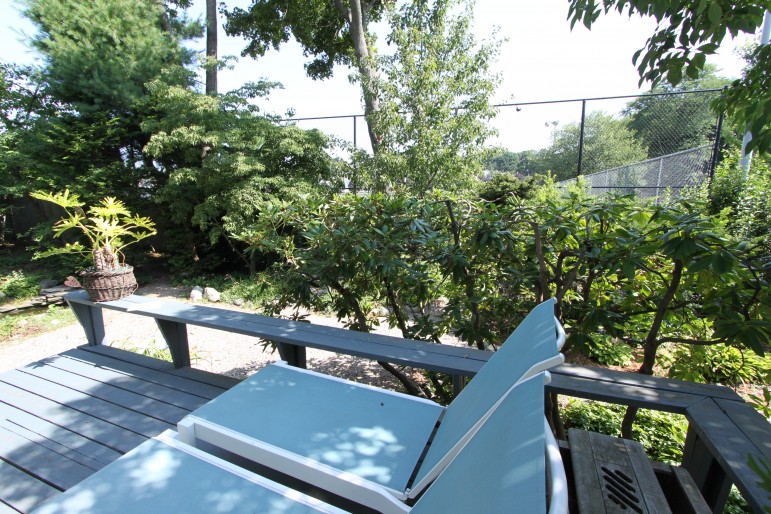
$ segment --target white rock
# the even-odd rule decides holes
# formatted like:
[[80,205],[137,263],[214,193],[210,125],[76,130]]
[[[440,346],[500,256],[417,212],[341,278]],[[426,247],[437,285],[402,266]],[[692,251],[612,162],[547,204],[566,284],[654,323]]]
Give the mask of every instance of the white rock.
[[245,302],[245,300],[241,298],[240,298],[233,300],[233,304],[236,306],[243,306]]
[[378,317],[387,317],[391,314],[388,308],[384,306],[379,306],[372,310],[373,314]]
[[203,288],[199,286],[194,286],[192,289],[193,291],[197,291],[203,293]]
[[206,287],[203,292],[203,296],[209,301],[214,302],[219,302],[221,295],[216,289],[210,287]]
[[191,301],[196,302],[202,300],[203,296],[203,294],[201,290],[197,289],[194,288],[191,292],[189,297]]

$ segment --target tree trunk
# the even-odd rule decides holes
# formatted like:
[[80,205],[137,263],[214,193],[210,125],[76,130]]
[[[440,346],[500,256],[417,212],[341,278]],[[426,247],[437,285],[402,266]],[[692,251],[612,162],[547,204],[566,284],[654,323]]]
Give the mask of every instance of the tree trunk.
[[335,4],[343,18],[349,23],[349,29],[353,42],[356,64],[360,77],[365,107],[365,117],[368,129],[368,133],[374,154],[377,154],[383,137],[376,131],[374,115],[379,111],[379,100],[377,92],[377,84],[378,76],[377,67],[366,40],[367,19],[369,7],[366,1],[363,6],[361,0],[348,0],[348,6],[345,5],[345,0],[335,0]]
[[[683,261],[677,258],[674,262],[674,267],[671,281],[656,311],[653,322],[649,331],[643,344],[644,354],[643,362],[637,373],[652,375],[655,362],[656,353],[659,345],[658,340],[658,334],[667,311],[679,287],[684,267]],[[621,427],[622,437],[632,440],[632,427],[638,408],[629,406],[623,419]]]
[[214,62],[218,57],[217,48],[218,43],[217,38],[217,32],[218,28],[217,23],[216,0],[206,0],[206,43],[207,47],[206,52],[208,63],[206,70],[206,78],[205,93],[208,95],[217,95],[217,67]]

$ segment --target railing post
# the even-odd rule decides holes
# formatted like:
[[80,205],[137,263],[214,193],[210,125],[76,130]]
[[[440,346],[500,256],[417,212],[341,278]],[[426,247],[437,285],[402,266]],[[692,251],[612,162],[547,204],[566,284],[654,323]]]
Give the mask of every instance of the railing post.
[[307,368],[306,357],[306,347],[302,346],[285,343],[276,343],[281,359],[285,361],[290,365],[301,368]]
[[190,367],[191,363],[187,333],[186,324],[172,321],[164,320],[156,318],[156,322],[165,340],[170,351],[175,369],[179,369],[185,367]]
[[688,471],[699,489],[706,502],[715,514],[722,513],[733,483],[730,479],[691,425],[688,429],[684,446],[682,467]]
[[74,301],[76,293],[69,293],[64,297],[71,309],[82,326],[84,330],[89,346],[97,346],[103,344],[105,337],[104,321],[101,308],[91,305],[82,304]]

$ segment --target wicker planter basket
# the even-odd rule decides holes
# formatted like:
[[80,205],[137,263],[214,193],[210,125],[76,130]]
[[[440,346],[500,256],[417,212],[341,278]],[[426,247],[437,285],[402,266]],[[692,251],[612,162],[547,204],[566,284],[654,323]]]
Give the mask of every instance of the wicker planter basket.
[[100,271],[88,270],[80,272],[80,284],[87,292],[91,300],[95,302],[101,302],[118,300],[127,297],[134,293],[138,286],[131,266],[123,266],[117,269]]

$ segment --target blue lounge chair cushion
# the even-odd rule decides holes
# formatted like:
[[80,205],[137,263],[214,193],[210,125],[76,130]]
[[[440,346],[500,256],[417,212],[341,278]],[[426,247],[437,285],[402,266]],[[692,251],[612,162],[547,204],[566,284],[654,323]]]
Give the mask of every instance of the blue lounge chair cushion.
[[69,490],[42,505],[34,514],[133,514],[152,513],[175,514],[255,514],[306,514],[323,512],[338,514],[342,511],[261,477],[242,470],[234,473],[211,462],[219,460],[208,456],[204,459],[152,438]]
[[549,300],[542,303],[532,310],[505,342],[447,408],[438,430],[416,477],[416,483],[427,474],[453,447],[533,365],[559,356],[555,326],[554,311],[554,300]]
[[194,416],[244,435],[366,479],[397,491],[404,491],[427,441],[443,410],[441,406],[429,401],[282,365],[271,365],[195,411]]
[[517,513],[530,514],[546,512],[545,441],[543,399],[544,374],[541,373],[517,386],[504,400],[470,441],[419,499],[410,514],[463,513],[508,514]]

